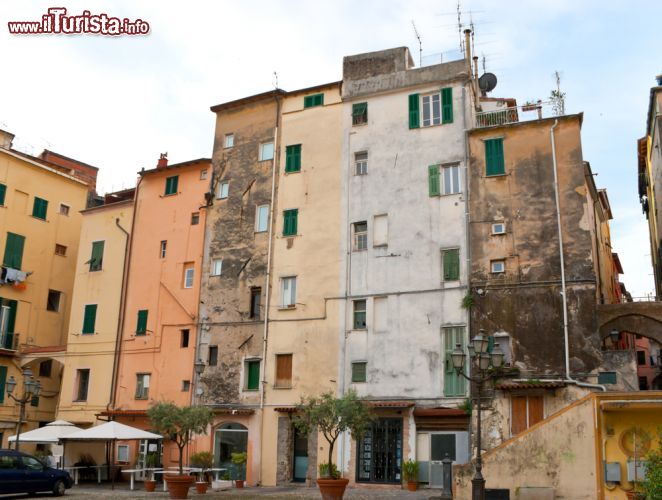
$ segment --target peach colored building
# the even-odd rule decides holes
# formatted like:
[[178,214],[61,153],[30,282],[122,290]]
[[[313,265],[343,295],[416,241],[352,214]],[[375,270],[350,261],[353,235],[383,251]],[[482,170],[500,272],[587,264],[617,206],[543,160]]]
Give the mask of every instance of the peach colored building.
[[[211,160],[202,158],[168,166],[163,154],[156,168],[141,171],[136,191],[132,240],[130,244],[124,307],[120,320],[121,338],[119,344],[117,381],[110,410],[101,413],[126,424],[151,430],[146,412],[150,405],[159,401],[171,401],[181,406],[190,404],[198,318],[199,287],[205,223],[205,194],[209,188],[211,173]],[[146,452],[156,452],[165,467],[175,465],[177,461],[177,448],[166,443],[163,451],[158,442],[150,443],[129,443],[128,461],[142,465]]]

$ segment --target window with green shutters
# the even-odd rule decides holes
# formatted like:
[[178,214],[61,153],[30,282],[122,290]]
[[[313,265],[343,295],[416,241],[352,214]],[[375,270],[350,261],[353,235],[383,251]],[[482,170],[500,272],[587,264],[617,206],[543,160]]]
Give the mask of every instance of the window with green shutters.
[[105,241],[97,241],[92,243],[92,250],[91,257],[89,263],[89,271],[92,272],[99,271],[102,269],[104,249]]
[[14,233],[8,232],[7,235],[6,243],[3,261],[3,265],[10,268],[21,269],[22,264],[22,260],[25,242],[25,237]]
[[178,176],[172,176],[166,178],[165,191],[165,195],[172,195],[177,193],[178,187]]
[[13,350],[17,349],[14,343],[14,332],[17,309],[18,302],[16,300],[0,299],[0,347],[6,349]]
[[453,122],[453,109],[452,92],[452,88],[448,87],[441,90],[442,107],[442,123],[444,124]]
[[137,314],[137,318],[136,335],[145,335],[147,331],[148,310],[139,310]]
[[440,196],[440,178],[439,165],[430,165],[428,168],[429,193],[429,196]]
[[320,94],[315,94],[304,97],[304,109],[317,106],[320,106],[324,104],[324,93],[318,93]]
[[4,403],[4,399],[6,390],[5,388],[7,377],[7,367],[5,366],[0,366],[0,404]]
[[486,176],[505,175],[505,166],[503,144],[503,138],[493,139],[485,140]]
[[420,127],[420,118],[419,105],[420,103],[419,94],[409,94],[409,129],[415,129]]
[[97,304],[89,304],[85,305],[84,314],[83,326],[82,331],[83,334],[95,334],[95,325],[97,309]]
[[465,379],[457,373],[453,366],[451,354],[456,345],[459,344],[463,349],[466,344],[465,337],[465,327],[446,327],[442,329],[443,335],[445,355],[444,360],[444,395],[448,397],[466,396],[466,388]]
[[368,102],[363,102],[361,103],[356,103],[352,105],[352,124],[355,125],[366,124],[368,120]]
[[366,382],[367,378],[367,362],[352,362],[352,383],[361,383]]
[[459,249],[448,249],[442,251],[442,256],[443,278],[444,281],[454,281],[459,280],[460,266]]
[[0,184],[0,205],[4,206],[5,205],[6,191],[6,185],[2,184]]
[[48,201],[35,196],[34,200],[32,216],[39,219],[46,220]]
[[297,234],[298,216],[298,209],[290,209],[288,210],[284,210],[283,214],[284,218],[283,236],[293,236]]
[[301,169],[301,144],[286,146],[286,159],[285,172],[299,172]]
[[245,390],[259,390],[260,372],[260,360],[247,360],[245,368],[246,383]]

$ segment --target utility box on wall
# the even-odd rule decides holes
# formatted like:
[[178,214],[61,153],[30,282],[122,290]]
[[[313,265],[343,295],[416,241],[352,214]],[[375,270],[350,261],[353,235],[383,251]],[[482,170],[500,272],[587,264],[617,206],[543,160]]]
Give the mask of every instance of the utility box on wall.
[[610,482],[621,482],[621,471],[620,462],[611,462],[604,464],[604,469],[605,481]]
[[646,474],[646,462],[638,460],[636,462],[636,478],[635,475],[635,460],[628,460],[627,465],[627,475],[628,481],[640,481],[644,479]]

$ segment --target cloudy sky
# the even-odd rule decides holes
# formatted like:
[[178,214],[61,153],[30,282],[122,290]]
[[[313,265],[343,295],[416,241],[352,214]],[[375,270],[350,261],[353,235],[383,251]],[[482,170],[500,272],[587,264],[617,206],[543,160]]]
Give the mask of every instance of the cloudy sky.
[[[15,146],[36,155],[45,147],[99,167],[101,192],[133,186],[137,169],[154,166],[159,153],[167,151],[171,162],[212,155],[213,117],[209,106],[271,89],[277,71],[279,88],[290,90],[341,79],[342,56],[404,45],[410,47],[418,64],[418,44],[412,26],[413,19],[422,38],[423,64],[460,57],[455,0],[214,1],[3,1],[0,11],[0,47],[2,74],[0,81],[0,127],[16,134]],[[515,97],[520,102],[547,97],[555,85],[554,72],[560,70],[569,113],[584,111],[583,142],[584,158],[591,162],[599,186],[607,188],[614,215],[612,230],[614,250],[619,253],[626,273],[622,278],[635,297],[653,291],[647,229],[638,201],[636,170],[636,139],[644,135],[649,91],[657,74],[662,73],[659,33],[662,4],[659,0],[618,1],[568,0],[462,0],[463,22],[474,21],[476,52],[485,58],[487,71],[495,72],[500,82],[492,95]],[[148,36],[45,35],[17,36],[8,34],[7,21],[39,20],[49,7],[66,7],[69,14],[92,13],[147,21],[152,29]]]

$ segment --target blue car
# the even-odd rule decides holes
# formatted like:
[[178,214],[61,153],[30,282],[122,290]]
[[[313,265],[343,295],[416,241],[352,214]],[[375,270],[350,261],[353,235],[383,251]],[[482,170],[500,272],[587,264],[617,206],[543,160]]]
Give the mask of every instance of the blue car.
[[71,488],[73,481],[68,472],[46,466],[41,461],[34,457],[18,451],[6,449],[0,449],[0,494],[25,493],[33,493],[51,491],[55,497],[64,495],[66,489]]

